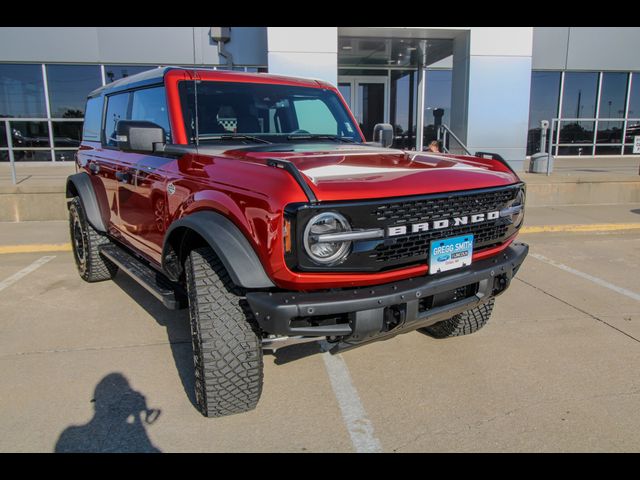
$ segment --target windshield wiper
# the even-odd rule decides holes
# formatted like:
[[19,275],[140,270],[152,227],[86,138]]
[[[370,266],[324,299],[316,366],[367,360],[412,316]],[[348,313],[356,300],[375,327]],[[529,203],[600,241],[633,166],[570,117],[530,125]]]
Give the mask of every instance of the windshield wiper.
[[303,140],[320,139],[324,139],[335,140],[350,143],[356,143],[353,139],[346,137],[342,137],[334,135],[324,134],[292,134],[287,136],[287,140]]
[[200,140],[248,140],[260,143],[271,144],[272,142],[252,136],[239,134],[224,134],[220,135],[201,135],[197,138]]

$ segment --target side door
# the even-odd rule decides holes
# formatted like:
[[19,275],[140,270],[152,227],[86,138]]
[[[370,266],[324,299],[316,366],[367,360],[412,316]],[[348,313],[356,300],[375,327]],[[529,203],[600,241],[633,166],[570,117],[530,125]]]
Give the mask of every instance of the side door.
[[[152,259],[159,261],[168,219],[167,210],[167,169],[177,160],[170,156],[128,152],[126,158],[122,163],[123,179],[119,184],[121,228],[129,243]],[[165,87],[161,85],[131,91],[130,119],[155,123],[164,129],[166,142],[171,144],[171,133],[167,108]]]
[[119,184],[123,152],[118,151],[116,139],[115,128],[118,121],[127,118],[128,114],[130,96],[129,92],[125,92],[104,96],[104,114],[99,145],[94,149],[89,169],[95,176],[100,178],[104,186],[106,203],[105,207],[109,213],[108,230],[113,235],[120,238],[120,211]]

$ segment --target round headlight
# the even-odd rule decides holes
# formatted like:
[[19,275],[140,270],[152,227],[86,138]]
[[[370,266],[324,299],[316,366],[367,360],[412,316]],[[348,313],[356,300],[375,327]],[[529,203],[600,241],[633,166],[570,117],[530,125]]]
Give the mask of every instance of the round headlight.
[[519,211],[515,213],[512,217],[513,222],[516,228],[520,226],[524,219],[525,190],[521,189],[518,193],[511,207],[520,207]]
[[348,254],[351,245],[351,241],[322,241],[322,236],[326,235],[343,233],[351,230],[349,223],[342,215],[334,212],[326,212],[315,216],[309,221],[305,229],[303,239],[306,252],[313,261],[319,264],[326,265],[335,264],[345,259]]

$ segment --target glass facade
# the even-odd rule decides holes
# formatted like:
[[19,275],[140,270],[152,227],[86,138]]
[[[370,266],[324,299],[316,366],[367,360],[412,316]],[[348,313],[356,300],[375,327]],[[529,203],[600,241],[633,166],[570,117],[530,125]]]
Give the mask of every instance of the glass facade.
[[83,118],[87,94],[94,90],[102,85],[100,66],[96,65],[47,65],[46,69],[51,117],[56,118]]
[[556,120],[554,133],[550,133],[554,155],[618,155],[630,153],[635,131],[640,135],[640,73],[623,72],[532,71],[529,131],[527,147],[527,156],[540,151],[540,120]]
[[0,64],[0,117],[22,117],[41,118],[47,116],[46,111],[42,66],[38,64]]
[[415,148],[416,115],[417,95],[417,72],[414,70],[392,70],[390,73],[390,100],[391,104],[390,113],[390,122],[394,127],[394,147],[399,148],[408,149]]
[[426,86],[425,99],[423,145],[427,145],[432,141],[437,139],[437,126],[443,124],[450,125],[451,96],[452,90],[452,70],[426,70]]
[[[10,150],[15,161],[72,161],[81,141],[87,94],[99,87],[128,76],[159,67],[157,65],[45,64],[18,64],[0,63],[0,162],[10,161]],[[155,112],[139,112],[143,116],[153,118],[169,131],[165,105]],[[233,70],[256,72],[265,72],[267,68],[260,66],[239,66]],[[94,140],[99,141],[97,125],[89,125],[87,130]],[[145,95],[153,95],[158,92],[148,91]],[[215,65],[197,68],[217,68]],[[7,124],[11,135],[7,137]],[[156,101],[154,105],[161,105]]]
[[558,116],[558,104],[560,92],[561,76],[561,72],[535,71],[532,74],[530,108],[529,126],[527,146],[527,154],[530,155],[538,151],[540,147],[541,135],[541,129],[540,122],[543,120],[549,120]]

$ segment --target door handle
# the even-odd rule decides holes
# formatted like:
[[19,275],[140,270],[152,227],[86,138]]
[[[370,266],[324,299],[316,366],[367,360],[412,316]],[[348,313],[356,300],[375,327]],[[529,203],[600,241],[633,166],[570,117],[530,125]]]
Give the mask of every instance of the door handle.
[[127,183],[129,182],[131,178],[131,174],[128,172],[121,171],[117,171],[115,174],[116,179],[121,182],[123,183]]
[[100,165],[95,162],[91,161],[90,163],[89,161],[88,167],[89,171],[93,174],[98,174],[100,170]]

